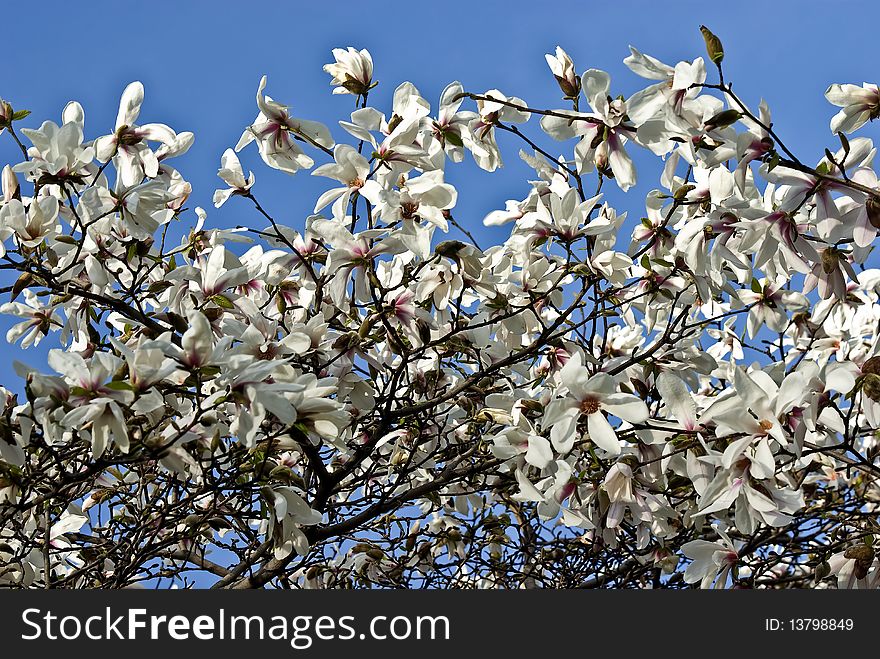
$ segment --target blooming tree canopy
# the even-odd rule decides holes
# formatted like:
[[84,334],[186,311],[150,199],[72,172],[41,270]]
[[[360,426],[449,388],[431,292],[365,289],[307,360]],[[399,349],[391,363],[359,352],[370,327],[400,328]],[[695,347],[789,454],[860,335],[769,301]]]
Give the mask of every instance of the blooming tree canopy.
[[[51,341],[46,373],[15,363],[24,384],[6,383],[0,420],[0,586],[55,588],[158,586],[337,588],[367,587],[520,588],[543,587],[875,587],[880,579],[874,546],[880,497],[880,270],[868,267],[880,220],[880,196],[869,124],[880,115],[877,84],[829,86],[830,146],[818,160],[798,154],[781,140],[766,101],[740,98],[724,76],[722,41],[705,27],[706,56],[668,64],[632,48],[624,62],[647,86],[628,98],[617,94],[607,72],[578,69],[561,47],[546,57],[561,94],[559,107],[539,108],[497,89],[477,93],[453,81],[434,106],[406,81],[389,97],[377,84],[369,51],[336,48],[326,70],[334,93],[353,97],[354,111],[332,127],[297,115],[264,76],[256,87],[257,116],[221,158],[214,206],[237,205],[246,226],[214,229],[207,210],[186,208],[191,186],[173,165],[195,136],[152,121],[140,82],[125,87],[114,126],[86,127],[85,110],[72,100],[55,121],[28,128],[17,101],[0,103],[0,138],[17,142],[22,158],[2,168],[0,267],[8,277],[2,313],[17,319],[5,338],[20,350]],[[482,223],[510,228],[503,243],[480,246],[474,220],[457,217],[458,192],[444,174],[465,159],[504,177],[500,132],[522,143],[518,156],[534,171],[518,199],[500,203]],[[285,225],[260,203],[260,177],[241,165],[239,154],[249,152],[294,179],[314,175],[327,184],[308,215]],[[626,208],[613,208],[602,195],[612,185],[632,195],[646,179],[631,157],[639,150],[656,157],[658,182]]]

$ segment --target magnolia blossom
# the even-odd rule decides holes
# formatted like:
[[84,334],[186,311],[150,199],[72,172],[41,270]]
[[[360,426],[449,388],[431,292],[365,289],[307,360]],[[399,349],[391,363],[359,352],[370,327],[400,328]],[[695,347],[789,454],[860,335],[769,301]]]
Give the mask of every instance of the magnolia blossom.
[[[637,79],[630,96],[613,95],[608,72],[579,69],[561,46],[544,58],[568,107],[546,109],[493,88],[483,93],[452,81],[434,104],[409,80],[376,95],[372,57],[367,50],[336,49],[326,67],[335,93],[354,96],[337,118],[339,144],[323,123],[299,119],[257,87],[258,115],[235,146],[222,152],[212,215],[190,202],[201,194],[171,159],[189,150],[195,137],[162,124],[137,125],[144,93],[139,82],[126,87],[111,135],[96,134],[78,101],[66,102],[57,125],[0,101],[0,137],[10,140],[0,176],[0,247],[7,340],[22,352],[39,343],[49,351],[19,356],[8,370],[22,381],[0,388],[0,584],[4,587],[188,587],[521,589],[537,587],[876,588],[880,573],[873,540],[880,503],[880,271],[874,262],[880,210],[871,121],[879,108],[877,86],[832,85],[826,97],[839,108],[822,158],[814,161],[772,117],[773,89],[753,98],[725,67],[736,55],[704,26],[706,53],[670,65],[634,47],[619,53]],[[291,174],[305,169],[317,176],[273,196],[236,154],[255,141],[264,165]],[[468,156],[508,193],[464,200],[456,166]]]
[[335,162],[319,166],[312,171],[312,175],[330,178],[340,182],[343,186],[329,190],[320,196],[316,202],[313,212],[317,213],[333,202],[333,217],[343,220],[351,196],[365,185],[371,170],[369,162],[351,146],[340,143],[334,150],[334,158]]
[[635,396],[619,392],[613,378],[603,373],[592,375],[584,366],[580,354],[575,354],[562,368],[559,374],[562,386],[567,390],[567,395],[563,398],[552,401],[544,418],[544,424],[550,428],[550,437],[556,450],[564,454],[571,450],[577,438],[577,422],[582,417],[586,418],[586,434],[592,442],[612,455],[621,453],[621,444],[616,432],[606,417],[606,413],[632,423],[640,423],[648,419],[648,409],[642,400]]
[[719,536],[718,541],[695,540],[683,545],[682,550],[685,555],[692,560],[685,571],[684,580],[689,583],[700,583],[700,587],[704,589],[711,587],[714,581],[716,589],[725,587],[728,576],[739,560],[739,556],[730,537],[722,530],[716,529]]
[[606,72],[591,68],[582,75],[582,88],[593,111],[591,114],[580,114],[566,111],[545,116],[540,123],[542,127],[553,139],[562,140],[577,136],[581,139],[574,150],[578,172],[591,172],[594,168],[613,176],[621,189],[627,190],[636,183],[636,172],[632,161],[625,149],[625,143],[635,135],[635,128],[627,122],[627,103],[621,99],[612,99],[610,95],[610,77]]
[[331,50],[336,62],[324,65],[323,70],[332,76],[331,84],[336,86],[333,91],[334,94],[352,94],[360,96],[366,95],[374,85],[372,81],[373,71],[373,62],[369,52],[366,48],[359,51],[352,47],[346,49],[338,48]]
[[290,117],[287,108],[262,93],[267,83],[267,76],[262,76],[256,96],[256,101],[260,111],[252,125],[245,129],[235,148],[236,153],[256,139],[261,158],[269,166],[289,174],[295,174],[299,169],[312,167],[314,161],[297,143],[296,138],[326,148],[332,147],[334,143],[326,126],[318,122]]
[[213,201],[215,207],[219,208],[233,195],[237,194],[242,195],[246,194],[255,183],[255,175],[250,171],[246,179],[239,160],[233,149],[226,149],[221,159],[221,167],[217,175],[229,185],[227,189],[219,189],[214,192]]
[[153,178],[158,175],[159,163],[157,156],[148,145],[148,141],[158,142],[166,146],[173,145],[179,136],[166,124],[152,123],[139,126],[134,123],[138,118],[144,98],[144,89],[142,83],[135,81],[128,85],[122,95],[113,134],[100,137],[95,141],[95,157],[103,163],[113,157],[119,163],[118,167],[123,184],[127,186],[137,185],[145,177]]
[[54,308],[46,308],[33,291],[25,290],[24,295],[25,303],[9,302],[0,306],[0,313],[11,315],[26,319],[11,326],[6,334],[6,342],[13,343],[21,339],[21,346],[25,348],[31,345],[37,346],[49,332],[53,324],[61,326],[60,317]]
[[832,132],[850,133],[860,129],[866,122],[875,120],[880,114],[880,90],[876,84],[863,83],[862,87],[852,84],[833,84],[829,86],[825,93],[827,100],[834,105],[843,108],[832,119],[830,125]]

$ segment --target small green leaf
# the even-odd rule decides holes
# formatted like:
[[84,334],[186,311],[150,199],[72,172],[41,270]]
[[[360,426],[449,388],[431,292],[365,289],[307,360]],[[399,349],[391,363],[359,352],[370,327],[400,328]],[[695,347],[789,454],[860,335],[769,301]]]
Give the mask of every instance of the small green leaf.
[[111,390],[122,391],[134,391],[134,387],[127,381],[119,380],[115,380],[117,381],[112,381],[105,386]]
[[160,293],[173,285],[171,282],[161,280],[151,283],[148,287],[148,291],[151,293]]
[[216,304],[220,307],[224,309],[233,309],[234,307],[233,302],[223,295],[218,294],[211,296],[210,300]]
[[14,112],[12,116],[12,121],[17,121],[21,120],[25,118],[31,114],[31,110],[20,110]]
[[446,141],[454,146],[459,147],[463,147],[464,145],[462,138],[453,130],[448,130],[443,133],[443,135]]

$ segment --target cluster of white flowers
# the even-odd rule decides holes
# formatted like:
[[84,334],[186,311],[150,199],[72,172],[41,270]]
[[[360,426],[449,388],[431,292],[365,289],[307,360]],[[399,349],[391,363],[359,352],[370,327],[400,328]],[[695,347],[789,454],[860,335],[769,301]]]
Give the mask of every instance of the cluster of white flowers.
[[[17,277],[0,312],[19,318],[6,337],[23,348],[55,336],[47,376],[17,365],[27,384],[23,403],[6,390],[0,434],[0,585],[123,583],[157,577],[155,562],[193,565],[235,585],[261,585],[280,577],[309,588],[338,584],[332,575],[355,574],[371,583],[393,583],[409,570],[425,577],[459,563],[450,584],[492,587],[511,538],[503,528],[524,527],[531,515],[552,536],[570,541],[563,553],[619,551],[651,583],[764,586],[783,576],[800,585],[872,587],[880,577],[873,549],[880,476],[880,270],[866,268],[880,224],[880,194],[870,137],[846,137],[880,115],[877,85],[831,85],[825,96],[842,110],[830,121],[836,146],[814,164],[801,160],[781,142],[764,101],[753,111],[724,81],[709,83],[703,58],[668,65],[633,48],[624,63],[651,85],[627,98],[613,95],[609,74],[592,68],[581,75],[561,47],[546,59],[569,107],[545,110],[495,89],[472,94],[455,81],[443,91],[436,113],[411,82],[396,87],[388,113],[370,105],[376,85],[368,50],[333,50],[332,93],[356,96],[356,109],[338,126],[351,143],[337,143],[327,125],[296,117],[257,86],[258,117],[222,156],[215,207],[238,202],[260,222],[248,229],[213,230],[204,210],[180,244],[171,245],[171,222],[187,218],[191,186],[168,162],[191,147],[194,136],[159,123],[137,124],[145,92],[137,81],[125,88],[113,132],[86,141],[84,110],[71,101],[58,124],[23,129],[22,162],[3,168],[0,215],[0,259]],[[499,130],[524,140],[520,156],[536,173],[517,199],[486,215],[485,225],[511,227],[507,241],[481,250],[455,216],[458,192],[445,178],[446,165],[469,157],[489,173],[502,166]],[[259,186],[238,160],[253,141],[265,165],[294,176],[309,170],[329,183],[301,223],[286,227],[257,201]],[[636,187],[635,148],[662,158],[659,187],[648,192],[641,222],[603,201],[602,186]],[[539,581],[554,552],[523,558],[522,583]],[[2,127],[12,133],[25,116],[3,101]],[[310,570],[311,554],[333,541],[333,558]],[[234,559],[228,569],[208,559],[218,546]],[[708,56],[721,72],[723,53],[713,35]],[[533,114],[547,138],[524,136]],[[158,547],[138,558],[137,543]],[[390,512],[402,529],[392,538]]]

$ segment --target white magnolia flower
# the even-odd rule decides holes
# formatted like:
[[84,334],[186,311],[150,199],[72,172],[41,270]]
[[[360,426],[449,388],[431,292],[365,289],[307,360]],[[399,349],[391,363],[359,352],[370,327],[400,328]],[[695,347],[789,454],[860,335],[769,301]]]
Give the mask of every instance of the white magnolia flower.
[[363,188],[370,173],[370,163],[350,145],[341,144],[334,147],[334,163],[330,163],[319,166],[312,171],[312,175],[330,178],[340,182],[343,186],[326,191],[317,199],[313,212],[317,213],[333,202],[333,217],[339,219],[344,219],[349,201],[354,193]]
[[178,139],[177,134],[165,124],[152,123],[139,126],[135,124],[140,112],[144,97],[143,84],[136,80],[128,85],[122,95],[113,134],[100,137],[95,141],[95,155],[99,161],[105,162],[112,158],[116,162],[122,183],[126,186],[134,186],[141,182],[144,177],[155,178],[159,172],[159,160],[147,143],[153,141],[168,146],[175,144]]
[[221,167],[218,172],[218,176],[227,183],[229,187],[225,189],[219,189],[214,192],[213,199],[214,206],[219,208],[233,195],[237,194],[241,195],[246,194],[255,183],[255,175],[250,171],[246,180],[239,160],[235,152],[231,149],[225,149],[221,159]]
[[826,99],[834,105],[843,108],[832,119],[830,125],[832,132],[851,133],[861,127],[870,120],[876,119],[880,114],[880,88],[875,84],[863,83],[862,87],[852,84],[831,84],[825,92]]
[[684,580],[688,583],[700,583],[700,587],[704,589],[710,588],[714,582],[716,588],[724,588],[727,582],[727,578],[733,568],[739,562],[739,556],[730,537],[723,530],[715,529],[720,537],[718,541],[696,540],[687,543],[682,546],[683,553],[692,560],[685,571]]
[[611,376],[601,373],[591,376],[583,364],[580,354],[575,354],[563,367],[559,374],[561,382],[568,392],[564,398],[553,400],[547,408],[543,421],[544,427],[550,429],[550,437],[555,449],[564,455],[571,450],[577,438],[577,423],[583,416],[586,420],[587,435],[592,442],[612,455],[618,455],[621,451],[621,445],[616,433],[606,417],[606,413],[632,423],[643,423],[648,417],[648,409],[644,402],[632,394],[619,393],[617,384]]
[[324,65],[323,70],[332,76],[331,84],[336,86],[333,91],[334,94],[353,94],[359,96],[365,96],[375,85],[372,80],[373,72],[373,64],[371,56],[367,49],[358,50],[352,47],[346,49],[338,48],[331,50],[336,62]]
[[297,143],[297,138],[307,143],[328,149],[332,147],[334,142],[326,126],[318,122],[294,118],[289,115],[287,107],[262,94],[267,82],[267,76],[263,75],[255,98],[260,111],[253,123],[243,133],[235,148],[236,153],[256,139],[261,157],[268,166],[292,175],[300,169],[313,167],[314,162]]

